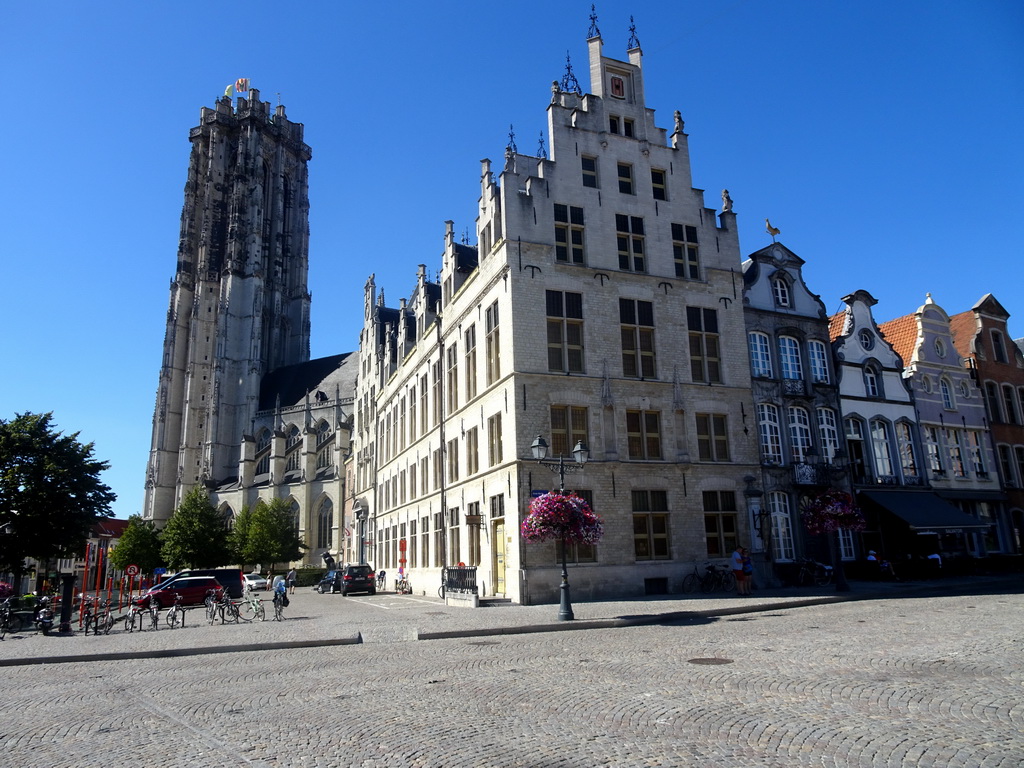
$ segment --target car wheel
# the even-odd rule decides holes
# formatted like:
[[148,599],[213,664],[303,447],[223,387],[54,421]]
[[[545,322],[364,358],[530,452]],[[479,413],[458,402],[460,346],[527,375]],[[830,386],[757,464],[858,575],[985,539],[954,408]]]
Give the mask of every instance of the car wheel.
[[316,588],[317,593],[319,594],[323,594],[324,592],[322,585],[318,585]]
[[375,595],[376,589],[375,591],[375,588],[369,590],[368,594],[372,596]]
[[342,590],[341,593],[341,595],[346,597],[348,596],[348,592],[346,590]]

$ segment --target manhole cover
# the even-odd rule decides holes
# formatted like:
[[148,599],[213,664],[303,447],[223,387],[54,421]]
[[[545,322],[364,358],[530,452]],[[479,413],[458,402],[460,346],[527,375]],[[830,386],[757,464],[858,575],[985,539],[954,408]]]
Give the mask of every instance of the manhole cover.
[[733,663],[734,660],[722,658],[695,658],[688,660],[688,663],[700,665],[721,665]]

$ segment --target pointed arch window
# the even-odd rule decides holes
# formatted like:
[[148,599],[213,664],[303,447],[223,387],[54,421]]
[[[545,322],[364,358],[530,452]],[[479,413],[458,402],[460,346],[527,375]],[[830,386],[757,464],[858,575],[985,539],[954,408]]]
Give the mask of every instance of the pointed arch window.
[[298,535],[300,531],[300,507],[297,501],[291,500],[290,508],[295,534]]
[[323,549],[330,549],[332,545],[332,536],[334,517],[333,503],[330,498],[325,498],[320,506],[317,519],[317,547]]

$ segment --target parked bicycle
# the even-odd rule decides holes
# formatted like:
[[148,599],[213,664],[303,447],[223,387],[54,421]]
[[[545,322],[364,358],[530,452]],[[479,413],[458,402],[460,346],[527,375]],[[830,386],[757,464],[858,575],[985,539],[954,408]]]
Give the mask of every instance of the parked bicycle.
[[726,592],[730,592],[734,590],[736,585],[735,577],[728,565],[716,565],[709,562],[705,564],[705,574],[701,577],[700,584],[701,591],[705,593],[709,593],[720,590]]
[[407,577],[404,575],[395,581],[395,590],[397,594],[411,594],[411,586]]
[[124,620],[124,630],[130,633],[136,630],[142,631],[143,627],[143,617],[147,611],[140,606],[133,603],[129,605],[128,611],[125,615]]
[[816,561],[809,558],[804,558],[800,560],[800,568],[798,574],[798,581],[800,585],[806,585],[812,583],[818,586],[824,586],[831,582],[833,575],[833,567]]
[[185,618],[185,609],[182,603],[182,594],[175,594],[174,603],[171,609],[166,614],[165,620],[169,628],[174,629],[180,626],[184,628]]
[[246,588],[243,595],[243,601],[238,607],[240,618],[247,622],[255,620],[261,621],[265,621],[265,610],[261,598],[255,594],[252,590]]
[[282,591],[280,592],[276,591],[273,598],[274,616],[274,621],[283,621],[284,617],[283,612],[287,598],[286,594]]
[[207,591],[204,601],[206,616],[208,623],[212,625],[214,623],[217,613],[217,608],[218,602],[216,589],[211,589]]
[[386,572],[383,568],[377,573],[376,582],[377,590],[381,591],[385,588],[386,578]]

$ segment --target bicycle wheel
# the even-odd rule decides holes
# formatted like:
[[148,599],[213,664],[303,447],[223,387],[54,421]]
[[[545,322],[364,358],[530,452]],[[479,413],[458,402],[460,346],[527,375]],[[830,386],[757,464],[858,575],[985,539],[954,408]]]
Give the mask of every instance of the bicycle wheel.
[[716,577],[714,573],[709,573],[700,578],[700,590],[704,593],[710,593],[714,591],[716,584]]
[[264,606],[261,600],[255,607],[254,612],[254,619],[260,621],[265,621],[266,615]]
[[246,622],[251,622],[256,616],[256,603],[247,600],[238,606],[238,614],[240,619]]
[[736,580],[734,574],[730,573],[723,573],[721,576],[721,587],[726,592],[731,592],[735,590],[736,586]]
[[439,587],[438,592],[438,597],[444,600],[445,596],[445,585],[443,584]]
[[816,568],[814,576],[816,585],[821,586],[828,585],[831,581],[833,570],[822,567]]
[[130,633],[134,631],[135,627],[136,619],[138,615],[134,612],[130,611],[124,618],[124,627],[125,631]]
[[84,625],[84,629],[85,635],[88,635],[90,631],[93,627],[94,622],[91,615],[85,618]]
[[691,573],[684,578],[682,584],[682,589],[684,593],[690,594],[696,591],[700,583],[698,576]]
[[101,629],[105,635],[109,633],[113,626],[115,622],[114,618],[111,614],[106,614],[103,618]]
[[178,627],[181,622],[181,613],[177,608],[172,608],[167,614],[165,620],[169,628],[174,629]]
[[274,603],[274,621],[283,621],[283,604],[279,599],[275,598]]

